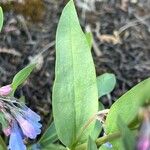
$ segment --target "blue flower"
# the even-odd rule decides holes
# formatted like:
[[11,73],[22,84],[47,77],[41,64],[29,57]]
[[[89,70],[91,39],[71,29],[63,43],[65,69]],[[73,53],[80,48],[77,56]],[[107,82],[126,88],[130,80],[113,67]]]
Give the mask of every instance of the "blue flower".
[[[4,127],[3,131],[8,137],[10,134],[9,146],[7,147],[11,150],[26,150],[26,147],[23,141],[25,137],[26,138],[34,139],[41,133],[41,129],[42,125],[39,121],[41,120],[40,116],[33,111],[24,104],[20,103],[19,103],[17,99],[12,97],[11,98],[7,97],[6,98],[2,98],[2,102],[0,102],[0,107],[1,111],[4,115],[6,120],[7,123],[8,121],[8,127]],[[7,86],[3,88],[0,88],[0,97],[2,94],[1,92],[3,92],[7,93],[7,89],[9,92],[9,86]],[[7,111],[8,110],[10,111]]]
[[12,128],[9,141],[9,146],[7,147],[11,150],[26,150],[26,147],[23,142],[21,130],[20,130],[19,126],[18,126],[16,121],[15,120],[12,124]]
[[22,130],[23,134],[27,137],[32,138],[30,139],[35,139],[37,135],[41,133],[41,129],[39,128],[41,128],[41,124],[38,122],[34,122],[31,120],[24,118],[20,115],[18,115],[17,114],[16,119],[18,122]]

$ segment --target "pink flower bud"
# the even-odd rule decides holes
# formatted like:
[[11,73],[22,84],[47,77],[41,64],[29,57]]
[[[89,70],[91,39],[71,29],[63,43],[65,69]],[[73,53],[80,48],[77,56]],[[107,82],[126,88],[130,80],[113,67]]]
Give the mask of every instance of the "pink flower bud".
[[7,85],[0,88],[0,95],[2,96],[6,96],[11,93],[12,90],[11,85]]

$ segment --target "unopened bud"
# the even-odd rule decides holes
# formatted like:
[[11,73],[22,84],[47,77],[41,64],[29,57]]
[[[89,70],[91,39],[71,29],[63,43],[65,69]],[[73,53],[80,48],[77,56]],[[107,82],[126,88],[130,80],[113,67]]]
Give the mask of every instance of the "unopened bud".
[[0,95],[2,96],[6,96],[10,94],[12,90],[11,85],[7,85],[0,88]]

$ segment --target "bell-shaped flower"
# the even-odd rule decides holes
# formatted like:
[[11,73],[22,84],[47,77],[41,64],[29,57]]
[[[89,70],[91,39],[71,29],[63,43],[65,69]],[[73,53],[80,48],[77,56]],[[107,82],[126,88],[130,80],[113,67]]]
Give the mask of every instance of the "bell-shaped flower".
[[26,150],[26,147],[23,142],[21,130],[20,130],[19,126],[18,126],[16,121],[15,120],[12,124],[12,128],[10,136],[8,149],[11,150]]
[[28,119],[34,121],[32,122],[37,122],[41,120],[40,116],[36,113],[26,106],[23,108],[25,108],[25,112],[23,113],[25,113],[25,117],[28,118]]
[[32,138],[30,139],[35,139],[36,137],[39,133],[38,134],[35,128],[34,129],[34,124],[33,124],[27,120],[22,117],[23,116],[18,115],[16,118],[22,130],[23,134],[27,137]]

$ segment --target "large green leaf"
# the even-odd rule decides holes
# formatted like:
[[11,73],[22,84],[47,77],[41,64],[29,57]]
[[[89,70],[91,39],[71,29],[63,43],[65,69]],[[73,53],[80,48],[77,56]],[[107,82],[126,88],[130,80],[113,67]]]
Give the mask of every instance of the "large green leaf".
[[56,141],[58,140],[58,138],[55,127],[54,122],[52,122],[48,129],[47,129],[39,141],[39,144],[43,147],[47,146],[47,145],[51,144]]
[[13,91],[15,91],[19,85],[23,84],[30,74],[34,68],[35,68],[36,64],[30,64],[24,68],[15,75],[14,77],[11,86],[12,84]]
[[146,103],[149,103],[150,101],[150,78],[148,78],[134,87],[122,96],[114,103],[110,109],[110,110],[107,116],[105,126],[107,134],[112,133],[119,130],[117,123],[117,119],[118,115],[122,118],[125,124],[128,125],[134,120],[138,112],[140,107]]
[[90,136],[89,135],[88,144],[87,150],[98,150],[96,144]]
[[3,12],[1,6],[0,9],[0,33],[3,25]]
[[99,98],[110,93],[114,88],[116,84],[116,78],[114,74],[110,73],[105,73],[97,77],[97,82],[98,94]]
[[[83,127],[92,116],[97,112],[98,108],[98,97],[96,79],[94,64],[92,58],[90,48],[88,44],[87,40],[80,26],[74,5],[73,0],[71,0],[64,9],[61,16],[58,27],[56,37],[56,65],[55,74],[56,76],[53,89],[53,102],[52,100],[53,108],[54,120],[58,136],[62,143],[69,147],[71,147],[77,139]],[[81,143],[87,141],[89,135],[93,129],[95,122],[92,122],[84,132],[81,137],[79,141]]]

